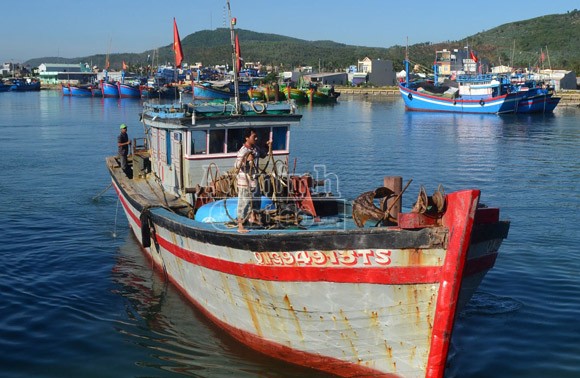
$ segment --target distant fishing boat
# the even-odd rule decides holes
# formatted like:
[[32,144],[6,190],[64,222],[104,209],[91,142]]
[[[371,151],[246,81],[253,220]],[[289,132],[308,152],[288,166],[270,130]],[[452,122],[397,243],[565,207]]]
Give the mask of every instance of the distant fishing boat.
[[70,95],[70,96],[83,97],[92,97],[92,87],[89,85],[69,85]]
[[234,93],[232,92],[218,89],[214,88],[208,83],[201,84],[197,83],[193,83],[192,90],[193,88],[195,99],[200,100],[228,100],[234,97]]
[[308,97],[305,91],[301,89],[293,88],[289,86],[286,86],[281,89],[281,91],[287,99],[289,99],[293,100],[297,103],[302,104],[304,104],[308,102]]
[[95,84],[91,86],[91,92],[93,97],[103,97],[103,93],[101,88],[99,84]]
[[[379,188],[362,193],[352,203],[330,193],[310,175],[295,175],[288,165],[292,127],[297,126],[302,117],[291,102],[269,103],[241,102],[237,92],[233,102],[144,104],[141,118],[148,131],[146,141],[133,143],[132,172],[122,172],[116,156],[106,158],[106,166],[131,228],[147,256],[205,316],[237,340],[266,355],[340,376],[443,377],[455,321],[489,269],[493,267],[502,240],[508,236],[509,222],[500,220],[499,209],[481,205],[479,189],[467,189],[445,194],[441,186],[429,197],[422,188],[412,209],[400,212],[403,194],[402,179],[388,177]],[[237,200],[236,176],[241,172],[232,170],[247,127],[253,127],[262,146],[272,140],[267,156],[268,164],[240,173],[260,187],[266,203],[255,215],[258,223],[249,233],[237,232],[233,203]],[[229,16],[233,47],[235,20]],[[372,202],[381,199],[380,207]]]
[[61,83],[61,91],[63,96],[70,96],[71,94],[71,92],[69,84],[65,84],[67,85]]
[[307,96],[308,102],[312,104],[330,104],[335,103],[337,102],[337,98],[338,96],[326,94],[319,90],[314,88],[312,88],[305,91]]
[[524,98],[517,103],[516,109],[516,113],[552,113],[559,103],[561,98],[556,96],[549,90],[541,88],[531,88],[525,93]]
[[120,98],[141,98],[140,86],[138,85],[129,84],[125,83],[117,82],[117,86],[118,92]]
[[13,78],[6,81],[5,80],[5,84],[9,87],[9,91],[40,91],[41,87],[40,81],[36,79],[26,78],[20,79],[22,78]]
[[112,83],[110,82],[101,80],[100,85],[102,93],[102,97],[107,98],[119,98],[119,91],[116,83]]

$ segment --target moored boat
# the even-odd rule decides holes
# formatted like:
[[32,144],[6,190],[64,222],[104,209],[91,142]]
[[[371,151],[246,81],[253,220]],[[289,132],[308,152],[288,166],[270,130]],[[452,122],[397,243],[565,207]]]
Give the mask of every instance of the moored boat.
[[[384,186],[361,194],[350,206],[346,199],[333,196],[310,176],[291,174],[287,162],[290,155],[291,128],[298,125],[301,118],[292,103],[264,103],[240,102],[236,95],[233,102],[183,104],[145,104],[140,118],[147,130],[145,142],[133,143],[132,173],[122,172],[115,155],[105,159],[114,186],[131,228],[147,256],[207,317],[237,340],[266,355],[341,376],[362,376],[443,377],[455,318],[469,300],[488,270],[493,267],[501,242],[508,234],[509,222],[499,220],[499,209],[482,207],[478,189],[460,190],[446,194],[440,186],[431,197],[422,189],[412,210],[400,211],[404,191],[400,180],[389,178]],[[265,164],[255,171],[255,178],[267,203],[256,215],[260,224],[247,233],[237,232],[232,206],[227,203],[238,199],[234,182],[238,172],[232,170],[247,127],[254,127],[259,142],[272,141]],[[384,200],[379,207],[373,203],[379,198]]]
[[193,83],[192,90],[193,88],[195,99],[202,100],[227,100],[231,99],[235,94],[232,92],[214,88],[210,84],[206,83],[201,84],[199,83]]
[[61,84],[61,91],[63,96],[70,96],[71,94],[70,85],[68,84]]
[[337,102],[337,97],[339,96],[329,95],[327,94],[314,88],[312,88],[308,90],[307,89],[306,93],[308,100],[309,103],[314,104],[332,104]]
[[141,98],[140,86],[138,85],[129,84],[125,83],[117,82],[117,86],[118,92],[120,98]]
[[93,97],[103,97],[103,93],[101,88],[99,84],[96,84],[91,86],[91,93]]
[[119,91],[116,83],[109,82],[107,81],[102,81],[100,82],[100,86],[102,93],[102,97],[107,98],[119,98]]
[[36,79],[26,78],[14,78],[6,80],[5,84],[9,86],[9,91],[19,91],[17,92],[26,91],[40,91],[41,87],[40,81]]
[[301,89],[293,88],[290,86],[285,86],[285,87],[281,89],[281,91],[287,99],[290,99],[295,101],[296,103],[303,104],[308,102],[308,98],[306,93],[305,91]]
[[91,97],[92,95],[92,87],[89,85],[68,85],[68,87],[70,91],[70,96],[83,97]]

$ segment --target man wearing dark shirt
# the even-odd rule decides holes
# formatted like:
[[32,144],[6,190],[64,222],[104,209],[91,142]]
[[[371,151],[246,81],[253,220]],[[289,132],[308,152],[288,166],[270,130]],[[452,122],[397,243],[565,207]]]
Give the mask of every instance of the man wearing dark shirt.
[[127,168],[128,168],[127,159],[129,149],[129,145],[131,145],[131,141],[129,139],[127,132],[127,126],[124,124],[120,124],[120,133],[118,137],[118,154],[120,159],[121,169],[128,175]]

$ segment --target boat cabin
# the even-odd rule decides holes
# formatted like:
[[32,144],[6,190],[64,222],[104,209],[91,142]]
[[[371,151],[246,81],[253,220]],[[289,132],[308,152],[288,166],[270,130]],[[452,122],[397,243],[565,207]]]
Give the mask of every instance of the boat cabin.
[[[238,116],[232,116],[233,107],[229,102],[190,106],[184,103],[180,109],[172,105],[146,104],[141,118],[145,126],[150,150],[144,154],[136,152],[137,168],[136,174],[141,174],[140,169],[150,166],[152,171],[157,177],[166,192],[186,200],[191,204],[195,203],[194,193],[199,192],[199,188],[207,187],[221,175],[233,169],[237,153],[244,141],[243,136],[244,131],[248,126],[254,128],[258,136],[258,146],[268,152],[266,142],[272,139],[272,156],[260,160],[262,165],[271,160],[286,162],[290,151],[290,127],[299,122],[301,115],[294,114],[294,109],[286,104],[245,104],[245,111]],[[143,164],[138,162],[144,160]]]

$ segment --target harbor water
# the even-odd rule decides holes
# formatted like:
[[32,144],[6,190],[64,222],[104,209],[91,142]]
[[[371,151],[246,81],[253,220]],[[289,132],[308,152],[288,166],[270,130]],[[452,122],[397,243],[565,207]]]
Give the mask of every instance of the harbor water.
[[[127,124],[130,138],[143,137],[143,127],[139,122],[140,100],[62,97],[58,91],[0,93],[0,238],[0,377],[325,377],[321,374],[264,357],[236,343],[207,320],[144,258],[112,189],[104,158],[117,152],[116,140],[121,122]],[[333,193],[349,199],[382,185],[383,176],[403,176],[403,183],[413,180],[403,198],[403,208],[409,210],[423,184],[429,194],[442,184],[446,192],[471,187],[482,189],[482,203],[501,208],[501,217],[512,221],[508,239],[504,242],[494,268],[487,275],[471,302],[456,320],[446,377],[580,377],[580,152],[580,108],[558,107],[553,115],[467,115],[405,112],[401,99],[342,96],[336,106],[300,107],[304,120],[293,130],[291,167],[298,173],[309,172],[319,179],[330,179]]]

